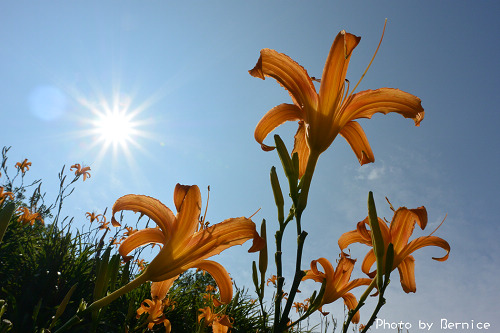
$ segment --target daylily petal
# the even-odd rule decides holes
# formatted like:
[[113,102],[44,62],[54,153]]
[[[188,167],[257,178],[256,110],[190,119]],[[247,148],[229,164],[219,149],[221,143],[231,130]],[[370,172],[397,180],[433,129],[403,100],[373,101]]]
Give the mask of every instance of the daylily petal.
[[[235,245],[240,245],[251,239],[261,244],[260,237],[255,229],[255,225],[250,219],[243,217],[231,218],[202,230],[193,235],[190,241],[186,246],[183,254],[184,258],[183,262],[188,262],[194,259],[204,259],[220,253],[222,251]],[[260,248],[255,248],[254,251],[260,250]]]
[[306,70],[285,54],[277,52],[271,49],[262,49],[260,53],[260,57],[256,65],[249,73],[253,76],[263,79],[267,76],[273,77],[289,92],[297,106],[316,109],[318,102],[318,97],[314,86]]
[[[194,266],[202,260],[212,256],[218,254],[224,250],[235,245],[240,245],[250,239],[254,239],[260,246],[251,246],[257,251],[263,244],[255,228],[255,224],[251,220],[243,217],[226,220],[195,233],[190,239],[189,242],[182,247],[177,248],[173,253],[168,243],[153,260],[147,268],[153,281],[159,281],[171,278]],[[165,262],[169,262],[169,266],[161,265]]]
[[231,300],[233,295],[232,282],[230,277],[228,273],[222,265],[214,261],[208,260],[204,260],[197,263],[194,267],[201,269],[209,273],[213,277],[217,284],[219,289],[220,297],[220,302],[224,304],[228,304]]
[[294,149],[293,147],[292,155],[293,157],[293,153],[297,152],[299,159],[299,180],[305,172],[310,153],[309,147],[307,143],[305,122],[299,120],[299,127],[295,136]]
[[373,265],[376,261],[376,257],[372,248],[367,254],[364,259],[362,263],[362,272],[366,274],[370,277],[372,278],[375,276],[376,272],[377,271],[370,272],[370,270]]
[[165,236],[161,230],[156,228],[146,228],[135,232],[126,238],[121,244],[119,248],[119,253],[122,257],[126,257],[130,252],[139,247],[145,245],[152,243],[158,243],[162,244],[165,240]]
[[289,104],[283,103],[273,108],[267,112],[257,125],[255,129],[254,136],[256,141],[261,144],[262,149],[265,151],[269,151],[275,148],[264,144],[263,141],[267,136],[271,132],[277,127],[287,121],[295,121],[302,120],[303,118],[302,110],[294,104]]
[[335,272],[334,279],[336,282],[334,285],[336,289],[340,291],[349,281],[355,264],[356,260],[348,258],[345,254],[342,254],[337,266],[337,268]]
[[[177,215],[174,225],[174,234],[171,240],[170,246],[175,250],[179,246],[184,246],[185,243],[189,241],[189,236],[195,232],[199,223],[199,218],[201,211],[201,192],[197,185],[193,185],[185,192],[186,188],[176,187],[183,195],[185,193],[180,210]],[[174,193],[174,199],[177,197]]]
[[151,295],[153,298],[157,298],[160,300],[166,299],[165,298],[169,290],[173,284],[174,282],[179,276],[176,276],[170,279],[158,282],[153,282],[151,286]]
[[345,104],[339,122],[342,126],[352,120],[362,118],[371,118],[373,114],[379,112],[385,114],[391,112],[395,112],[400,114],[407,118],[413,118],[417,127],[424,118],[424,110],[421,105],[421,101],[418,97],[398,89],[390,88],[381,88],[376,90],[368,90],[353,94]]
[[[333,267],[329,261],[327,259],[323,258],[319,258],[319,259],[311,261],[311,270],[307,271],[306,275],[303,278],[303,280],[312,279],[316,282],[323,282],[324,279],[329,276],[333,277],[335,273],[335,271]],[[324,272],[319,271],[317,267],[318,262],[322,267],[324,271]]]
[[175,187],[174,192],[174,203],[176,207],[178,213],[181,209],[182,204],[184,201],[185,197],[191,186],[187,185],[182,185],[178,183]]
[[[358,303],[355,297],[352,293],[347,293],[342,296],[344,303],[348,308],[350,310],[351,310],[355,309]],[[359,311],[353,316],[352,321],[355,324],[359,323],[360,317],[360,313]]]
[[348,291],[363,285],[370,285],[372,281],[372,279],[368,278],[359,278],[351,281],[347,284],[345,286],[341,291],[344,292]]
[[[420,207],[420,214],[416,214],[411,210],[410,210],[405,207],[399,207],[396,211],[393,217],[390,228],[391,237],[391,241],[393,244],[395,253],[400,253],[403,249],[408,243],[409,239],[412,234],[414,230],[415,223],[419,220],[419,225],[426,225],[427,221],[427,215],[425,207]],[[421,223],[420,219],[424,219]]]
[[319,95],[320,101],[319,111],[325,115],[333,115],[334,111],[339,105],[343,97],[342,94],[347,70],[351,54],[354,49],[362,38],[345,32],[343,29],[336,37],[332,45],[323,70]]
[[362,128],[358,123],[354,121],[350,121],[343,127],[340,133],[346,140],[349,144],[356,155],[361,166],[362,165],[374,162],[375,158],[365,134]]
[[215,321],[212,326],[212,332],[215,333],[227,333],[229,328],[229,327],[222,324],[216,321]]
[[416,286],[414,270],[415,272],[415,266],[414,264],[415,260],[412,255],[408,255],[397,267],[400,275],[400,279],[403,290],[407,293],[412,292],[416,292]]
[[422,230],[424,230],[427,224],[428,220],[427,212],[424,206],[422,206],[414,209],[410,209],[410,211],[416,215],[417,215],[418,218],[416,220],[417,224],[421,227]]
[[358,222],[357,226],[357,230],[353,230],[345,233],[340,236],[338,240],[338,244],[342,252],[346,248],[351,244],[356,242],[364,244],[371,246],[372,245],[371,241],[371,237],[369,232],[366,228],[366,224],[367,219],[363,220],[365,221]]
[[124,210],[131,210],[135,212],[139,212],[149,217],[158,225],[165,235],[167,237],[171,237],[173,229],[173,224],[175,220],[175,217],[171,210],[158,200],[157,199],[142,195],[136,195],[130,194],[121,197],[114,203],[112,210],[112,219],[117,223],[114,217],[116,212]]
[[448,259],[449,254],[450,250],[450,246],[448,242],[441,238],[434,236],[424,236],[415,239],[410,242],[403,250],[400,255],[400,256],[404,257],[423,247],[430,246],[436,246],[441,248],[447,251],[446,255],[442,257],[438,258],[434,257],[432,259],[439,261],[444,261]]

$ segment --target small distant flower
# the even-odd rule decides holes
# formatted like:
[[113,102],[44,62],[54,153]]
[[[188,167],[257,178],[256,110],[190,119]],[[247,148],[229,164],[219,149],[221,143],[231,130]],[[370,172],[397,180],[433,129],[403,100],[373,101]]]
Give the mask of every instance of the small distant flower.
[[273,275],[269,278],[268,279],[266,284],[268,287],[269,283],[272,283],[276,288],[277,276],[275,275]]
[[39,220],[43,225],[45,223],[44,222],[41,216],[38,212],[36,213],[31,213],[28,209],[27,207],[20,207],[18,210],[19,213],[22,213],[18,215],[18,221],[25,225],[29,223],[32,227],[33,224],[34,226],[35,220]]
[[77,169],[75,171],[75,176],[79,177],[77,176],[83,175],[83,181],[85,181],[87,177],[90,178],[91,176],[89,172],[91,170],[89,166],[85,167],[82,168],[80,164],[75,164],[70,167],[70,171],[73,171],[73,169]]
[[126,231],[125,230],[124,235],[125,237],[129,236],[138,231],[139,230],[132,228],[134,227],[125,227]]
[[204,319],[203,325],[207,326],[212,326],[213,333],[224,333],[228,332],[229,328],[232,328],[232,324],[229,316],[217,313],[214,313],[211,307],[207,307],[198,310],[202,313],[198,315],[198,322],[201,322],[202,319]]
[[22,162],[17,162],[15,165],[16,168],[22,170],[20,171],[24,174],[27,170],[28,172],[29,168],[32,164],[30,161],[29,163],[27,159],[23,159],[25,160]]
[[93,223],[95,221],[100,222],[100,217],[102,217],[105,221],[105,217],[101,214],[96,214],[95,212],[89,213],[91,212],[87,212],[86,215],[86,217],[90,219],[90,223]]
[[[399,272],[402,288],[407,293],[416,291],[414,257],[410,254],[423,247],[430,246],[437,246],[447,251],[446,255],[440,258],[433,258],[434,260],[441,261],[447,260],[450,250],[450,246],[448,242],[441,238],[431,235],[417,238],[408,243],[409,239],[413,232],[416,223],[424,230],[427,224],[427,212],[424,206],[414,209],[409,209],[402,207],[396,210],[389,227],[380,217],[379,223],[386,251],[390,243],[393,243],[394,250],[393,269],[397,268]],[[366,228],[369,223],[368,217],[357,224],[357,229],[343,234],[337,241],[342,251],[349,245],[356,242],[372,246],[371,235],[371,231]],[[376,261],[375,255],[372,248],[365,257],[362,264],[362,271],[370,277],[375,277],[376,271],[370,272],[371,267]]]
[[[351,290],[362,285],[369,285],[372,280],[367,278],[356,279],[349,282],[354,266],[356,260],[348,258],[346,254],[342,252],[336,269],[334,270],[332,265],[326,258],[320,258],[311,262],[311,271],[310,269],[302,280],[311,279],[317,282],[321,282],[326,281],[325,290],[320,304],[323,305],[331,303],[342,297],[345,304],[351,310],[355,308],[358,303],[354,295],[348,291]],[[360,318],[359,312],[357,312],[353,318],[352,323],[358,323]],[[317,266],[318,262],[323,268],[324,272],[319,271]]]
[[9,200],[14,200],[13,193],[11,192],[4,192],[4,187],[1,187],[0,185],[0,206],[2,205],[7,198],[8,197],[11,199]]
[[119,247],[123,239],[121,239],[119,240],[114,237],[111,237],[110,240],[111,245],[115,245],[115,246]]
[[303,301],[305,302],[294,302],[292,307],[294,307],[295,308],[297,313],[303,313],[307,311],[309,307],[309,300],[307,299]]
[[109,231],[109,222],[107,222],[105,216],[102,217],[104,218],[97,222],[100,223],[99,230],[103,230],[108,229]]
[[142,302],[140,308],[136,311],[138,319],[143,313],[148,313],[148,329],[152,329],[156,324],[164,324],[166,331],[166,333],[170,333],[171,329],[171,325],[169,320],[165,318],[164,309],[169,307],[173,309],[175,304],[169,300],[166,296],[171,286],[178,276],[171,279],[159,282],[153,282],[151,286],[151,300],[147,299]]
[[211,285],[207,285],[206,288],[206,292],[214,292],[216,291],[216,287],[215,287]]
[[146,263],[144,259],[136,259],[136,261],[135,261],[137,265],[138,266],[140,271],[143,271],[145,269],[146,265]]
[[159,228],[147,228],[135,232],[124,240],[119,249],[119,253],[125,258],[132,251],[138,247],[152,243],[162,244],[162,248],[157,255],[146,268],[141,276],[145,279],[153,281],[162,281],[174,278],[190,268],[198,268],[208,272],[216,280],[220,293],[221,301],[227,304],[232,298],[232,283],[229,275],[221,264],[205,259],[235,245],[240,245],[253,238],[254,243],[249,251],[254,252],[260,250],[263,241],[257,233],[255,225],[250,219],[243,217],[229,219],[196,232],[201,210],[201,194],[199,189],[196,185],[188,186],[177,184],[174,191],[174,201],[178,214],[174,215],[170,209],[154,198],[141,195],[126,195],[118,199],[113,206],[112,213],[112,225],[117,226],[121,225],[114,219],[114,214],[119,211],[128,210],[141,213],[147,216],[157,224]]

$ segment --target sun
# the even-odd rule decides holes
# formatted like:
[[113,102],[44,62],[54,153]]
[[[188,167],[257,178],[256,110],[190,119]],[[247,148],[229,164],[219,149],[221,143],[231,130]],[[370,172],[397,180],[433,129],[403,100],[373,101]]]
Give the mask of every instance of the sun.
[[86,115],[83,121],[87,124],[87,128],[82,132],[82,136],[90,137],[88,148],[89,150],[98,149],[98,154],[95,161],[107,160],[111,156],[114,160],[123,156],[129,161],[133,161],[133,155],[136,150],[142,150],[141,143],[141,138],[150,136],[144,130],[144,125],[148,125],[145,120],[139,120],[140,113],[147,107],[144,103],[135,108],[131,107],[132,103],[132,98],[125,94],[120,92],[116,92],[108,99],[101,97],[94,100],[82,97],[78,100]]
[[103,142],[106,146],[112,145],[113,147],[120,146],[124,148],[133,141],[135,133],[137,135],[137,130],[134,125],[132,114],[127,114],[125,110],[113,110],[110,112],[104,112],[98,115],[95,121],[95,131],[98,136],[97,140]]

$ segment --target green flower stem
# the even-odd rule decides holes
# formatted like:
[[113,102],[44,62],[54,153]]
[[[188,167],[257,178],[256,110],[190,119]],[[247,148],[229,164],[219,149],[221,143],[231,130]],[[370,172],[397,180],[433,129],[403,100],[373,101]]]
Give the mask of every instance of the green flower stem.
[[[301,281],[304,276],[304,273],[301,268],[302,253],[305,239],[308,232],[302,231],[301,224],[301,216],[307,204],[308,195],[311,182],[320,153],[316,151],[311,151],[309,157],[305,172],[301,179],[299,184],[300,192],[297,204],[293,211],[295,216],[297,229],[297,244],[296,267],[294,278],[292,284],[286,305],[280,316],[279,314],[281,299],[283,294],[282,287],[281,264],[281,240],[280,238],[279,250],[277,246],[277,257],[279,254],[278,279],[278,292],[275,307],[275,313],[274,332],[283,332],[286,330],[289,319],[288,318],[289,313],[293,304],[293,301]],[[282,234],[284,230],[280,230],[280,234]]]
[[348,328],[351,321],[354,316],[364,304],[366,300],[370,293],[376,285],[377,278],[374,278],[363,294],[361,296],[359,300],[358,304],[354,310],[349,311],[347,320],[344,322],[343,329],[343,333],[347,333]]
[[278,329],[278,332],[284,332],[286,329],[289,320],[288,316],[292,306],[296,294],[301,281],[305,274],[301,269],[301,262],[304,242],[308,232],[303,231],[298,237],[297,242],[297,250],[296,269],[294,279],[290,291],[287,302],[284,309],[283,313],[281,314],[281,318]]
[[[307,164],[306,169],[299,183],[300,193],[299,199],[296,211],[296,216],[299,221],[300,217],[305,209],[307,204],[309,189],[316,165],[320,155],[320,152],[315,151],[311,150]],[[300,222],[298,222],[298,228],[300,227]],[[298,235],[300,235],[299,228],[298,230]]]
[[281,306],[281,301],[283,297],[283,287],[284,279],[282,275],[282,247],[281,249],[282,241],[282,234],[283,234],[281,229],[285,229],[283,227],[278,231],[276,233],[276,246],[277,250],[275,256],[277,268],[277,292],[275,302],[275,310],[274,323],[274,327],[278,326],[280,320]]
[[107,296],[100,299],[94,302],[82,312],[78,313],[55,332],[57,333],[64,332],[74,325],[81,321],[87,313],[98,310],[109,304],[121,296],[129,292],[138,287],[149,280],[149,274],[145,274],[145,272],[127,284]]
[[123,295],[129,292],[138,287],[149,280],[149,274],[145,274],[145,272],[139,276],[135,279],[130,282],[112,293],[91,304],[86,311],[91,310],[89,311],[96,310],[102,308],[118,298]]

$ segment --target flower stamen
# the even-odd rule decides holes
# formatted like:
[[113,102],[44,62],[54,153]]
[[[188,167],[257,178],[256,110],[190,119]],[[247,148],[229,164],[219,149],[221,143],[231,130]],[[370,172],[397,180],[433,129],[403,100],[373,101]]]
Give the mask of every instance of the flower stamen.
[[365,71],[360,78],[358,82],[353,89],[353,91],[351,92],[351,96],[353,94],[358,85],[359,85],[366,74],[377,54],[383,39],[385,32],[386,25],[387,23],[387,19],[385,19],[385,21],[382,33],[381,38],[373,56],[368,66]]

